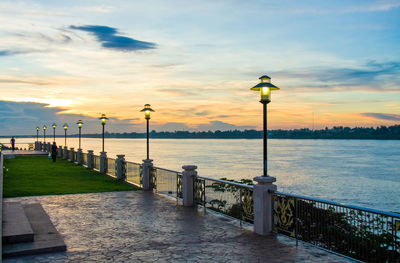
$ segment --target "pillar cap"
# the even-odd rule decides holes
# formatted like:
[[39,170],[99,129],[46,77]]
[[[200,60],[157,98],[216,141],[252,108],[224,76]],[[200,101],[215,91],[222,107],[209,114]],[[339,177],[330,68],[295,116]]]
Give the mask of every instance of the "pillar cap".
[[196,170],[197,168],[197,166],[195,165],[186,165],[182,166],[182,169],[187,170]]
[[121,154],[116,156],[119,158],[124,158],[126,156],[123,154]]
[[252,179],[257,182],[259,184],[271,184],[276,181],[276,178],[275,177],[267,176],[259,176]]
[[151,163],[154,161],[151,159],[146,159],[142,160],[144,163]]
[[71,146],[70,150],[74,150],[73,146],[72,148]]
[[93,153],[95,151],[91,150],[88,150],[88,153]]
[[106,155],[107,152],[100,152],[100,155]]

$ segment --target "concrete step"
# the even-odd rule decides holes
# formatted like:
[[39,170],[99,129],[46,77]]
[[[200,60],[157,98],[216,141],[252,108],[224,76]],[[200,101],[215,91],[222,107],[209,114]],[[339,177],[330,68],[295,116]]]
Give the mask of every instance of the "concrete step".
[[15,244],[9,244],[3,246],[3,257],[11,257],[29,255],[37,254],[41,253],[62,252],[67,250],[66,246],[63,239],[54,226],[51,221],[49,217],[40,204],[36,203],[37,204],[29,204],[23,205],[26,215],[32,227],[34,234],[34,241]]
[[3,244],[10,244],[24,242],[32,242],[34,239],[34,233],[29,222],[24,210],[22,206],[19,202],[5,202],[3,208],[3,229],[2,238]]

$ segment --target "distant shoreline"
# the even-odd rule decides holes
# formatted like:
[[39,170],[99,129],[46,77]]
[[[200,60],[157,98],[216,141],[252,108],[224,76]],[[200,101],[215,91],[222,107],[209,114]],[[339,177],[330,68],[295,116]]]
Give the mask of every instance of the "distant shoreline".
[[[351,128],[342,126],[317,130],[311,130],[307,128],[302,129],[284,130],[268,130],[268,139],[319,139],[324,140],[329,139],[352,140],[400,140],[400,125],[394,125],[388,127],[384,126],[367,128],[363,127],[359,127]],[[218,131],[192,131],[158,132],[154,130],[150,132],[150,138],[155,139],[263,139],[263,131],[251,130],[246,130],[242,131],[238,130]],[[146,133],[140,133],[134,132],[126,133],[111,133],[105,132],[105,138],[109,138],[124,139],[124,138],[135,139],[146,138]],[[82,138],[101,138],[103,134],[82,134]],[[13,135],[17,138],[36,138],[36,135]],[[67,137],[73,138],[78,136],[78,134],[72,134]],[[0,136],[0,138],[11,138],[10,134],[9,136]],[[64,138],[64,135],[56,135],[57,138]],[[52,138],[52,135],[48,135],[48,138]]]

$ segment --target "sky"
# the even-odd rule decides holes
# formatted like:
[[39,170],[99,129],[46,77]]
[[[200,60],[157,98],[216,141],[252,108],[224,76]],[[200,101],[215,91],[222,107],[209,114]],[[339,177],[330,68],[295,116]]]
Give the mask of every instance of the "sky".
[[80,119],[84,122],[83,133],[101,132],[99,117],[103,113],[109,117],[106,130],[110,132],[143,132],[146,126],[142,110],[144,104],[149,103],[155,111],[152,115],[150,127],[158,131],[188,130],[195,131],[209,130],[262,129],[262,105],[258,102],[261,95],[249,89],[259,82],[259,77],[265,74],[271,77],[272,83],[281,88],[272,93],[272,101],[268,105],[268,129],[317,128],[336,126],[375,126],[400,124],[400,0],[288,1],[241,1],[237,0],[169,1],[156,0],[138,1],[101,1],[97,0],[61,1],[14,1],[1,0],[0,8],[0,135],[15,135],[36,134],[35,126],[58,124],[57,133],[63,134],[62,125],[68,123],[73,133],[77,131],[76,121]]

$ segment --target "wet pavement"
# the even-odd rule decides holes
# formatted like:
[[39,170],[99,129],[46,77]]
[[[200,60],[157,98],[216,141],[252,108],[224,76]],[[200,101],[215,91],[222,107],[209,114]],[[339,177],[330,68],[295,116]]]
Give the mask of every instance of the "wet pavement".
[[3,201],[20,201],[24,203],[40,202],[67,245],[67,252],[39,255],[6,259],[4,262],[349,262],[345,258],[329,253],[317,248],[300,243],[296,248],[294,240],[281,236],[259,236],[231,222],[224,217],[217,217],[211,213],[196,209],[183,207],[169,198],[148,192],[140,191],[97,193],[15,198],[7,198]]

